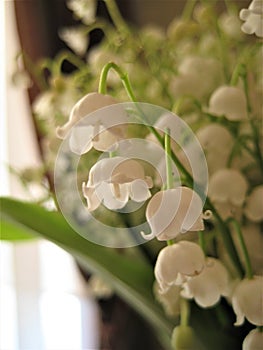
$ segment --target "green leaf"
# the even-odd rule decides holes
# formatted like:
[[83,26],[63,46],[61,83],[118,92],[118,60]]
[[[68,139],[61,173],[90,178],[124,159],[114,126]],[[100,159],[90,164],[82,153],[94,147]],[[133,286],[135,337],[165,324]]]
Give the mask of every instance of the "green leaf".
[[119,252],[115,249],[103,247],[90,242],[85,239],[74,231],[68,224],[64,218],[60,213],[48,211],[37,205],[30,203],[26,203],[8,198],[1,198],[1,208],[2,212],[1,223],[5,229],[10,229],[10,236],[23,236],[27,231],[29,235],[33,233],[38,236],[43,237],[53,242],[66,250],[71,254],[83,265],[90,271],[99,274],[107,282],[112,286],[117,293],[146,319],[157,331],[166,350],[170,348],[170,337],[174,324],[166,318],[162,310],[156,303],[152,294],[153,274],[152,266],[143,260],[135,259]]
[[16,222],[13,222],[9,219],[5,219],[4,215],[1,218],[1,223],[0,240],[12,241],[12,242],[16,241],[20,241],[29,240],[36,238],[36,235],[26,227],[24,228],[21,226],[18,227]]

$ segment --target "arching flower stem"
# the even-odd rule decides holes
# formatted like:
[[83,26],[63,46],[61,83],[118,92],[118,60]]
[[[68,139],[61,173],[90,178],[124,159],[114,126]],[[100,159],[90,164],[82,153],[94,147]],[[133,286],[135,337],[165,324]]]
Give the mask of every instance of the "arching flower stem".
[[239,241],[244,255],[245,261],[246,276],[248,279],[252,279],[253,277],[253,275],[251,263],[249,255],[240,226],[236,219],[232,218],[230,218],[226,221],[231,224],[232,224],[238,236]]
[[204,232],[202,231],[198,231],[198,240],[199,244],[202,249],[204,253],[205,255],[206,253],[206,243],[204,237]]
[[183,10],[182,17],[184,20],[188,20],[191,19],[192,14],[196,3],[196,0],[188,0],[185,5]]
[[130,31],[120,12],[118,7],[116,4],[115,0],[104,0],[105,3],[110,16],[114,24],[119,32],[124,34],[127,35]]
[[[234,265],[239,276],[242,277],[244,273],[243,272],[243,268],[238,255],[228,226],[223,220],[207,196],[206,200],[205,209],[210,209],[217,220],[219,225],[219,229],[221,233],[226,249]],[[127,73],[120,68],[117,64],[113,62],[108,62],[103,68],[101,72],[98,92],[106,95],[107,87],[107,77],[110,69],[114,69],[121,79],[124,86],[129,97],[132,102],[136,103],[138,102],[135,96]],[[146,126],[154,135],[162,147],[165,149],[165,139],[160,135],[156,129],[147,122],[147,119],[143,112],[139,109],[138,111],[132,111]],[[186,185],[193,188],[194,181],[191,175],[185,168],[172,150],[170,152],[170,156],[172,160],[185,177]],[[202,189],[196,186],[196,190],[200,197],[204,199],[205,195]]]

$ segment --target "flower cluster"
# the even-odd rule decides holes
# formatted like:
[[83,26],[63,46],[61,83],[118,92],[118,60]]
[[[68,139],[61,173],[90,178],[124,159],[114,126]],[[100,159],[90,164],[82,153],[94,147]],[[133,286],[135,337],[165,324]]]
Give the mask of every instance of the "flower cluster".
[[[212,308],[219,305],[224,297],[237,317],[234,326],[242,326],[245,321],[256,327],[244,339],[243,350],[253,350],[262,348],[263,304],[263,237],[261,232],[263,217],[263,191],[262,110],[263,92],[262,56],[263,0],[253,0],[247,9],[239,9],[230,5],[225,13],[218,14],[214,5],[206,1],[189,1],[182,17],[174,19],[166,29],[146,26],[137,32],[126,24],[111,0],[105,1],[114,26],[95,18],[96,1],[70,0],[67,5],[83,23],[81,30],[64,29],[60,34],[67,44],[79,57],[71,52],[62,59],[58,57],[54,62],[55,69],[51,68],[48,88],[35,101],[33,108],[44,131],[44,148],[47,164],[51,165],[58,148],[57,138],[67,140],[70,150],[80,157],[78,188],[89,215],[102,215],[112,224],[111,211],[119,224],[134,227],[146,223],[136,234],[145,241],[155,238],[159,245],[154,271],[155,278],[154,293],[168,317],[180,316],[183,321],[173,332],[172,343],[176,348],[196,349],[189,313],[189,304],[195,303],[201,308]],[[124,152],[119,152],[122,143],[137,138],[161,147],[161,152],[148,150],[150,159],[154,159],[155,169],[145,163],[139,155],[130,157],[127,144]],[[209,177],[208,189],[201,186],[204,166],[196,178],[195,164],[202,163],[200,154],[195,153],[190,137],[170,114],[175,113],[195,132],[196,142],[205,155]],[[137,102],[138,100],[160,106],[169,113],[161,112],[151,125]],[[98,27],[106,33],[102,42],[85,55],[89,32]],[[60,68],[63,60],[70,60],[78,69],[69,76],[65,76]],[[128,97],[135,105],[133,113],[140,123],[132,126],[130,112],[123,103]],[[134,215],[124,210],[133,202],[141,204]],[[182,334],[191,334],[186,342],[179,340],[188,338]],[[256,34],[248,38],[247,34]]]

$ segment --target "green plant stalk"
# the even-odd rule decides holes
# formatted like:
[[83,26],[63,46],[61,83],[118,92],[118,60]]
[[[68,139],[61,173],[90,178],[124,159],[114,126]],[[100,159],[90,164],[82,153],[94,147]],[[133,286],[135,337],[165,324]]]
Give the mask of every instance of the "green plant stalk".
[[190,306],[189,301],[184,298],[181,298],[180,301],[180,325],[183,326],[187,326],[189,325],[190,311]]
[[119,9],[114,0],[104,0],[111,18],[114,24],[119,32],[125,34],[125,35],[129,33],[130,31],[119,10]]
[[192,14],[196,3],[198,1],[194,0],[188,0],[185,5],[183,11],[182,15],[182,19],[186,21],[190,19],[191,19]]
[[67,61],[72,64],[77,68],[81,69],[82,67],[86,66],[84,62],[77,56],[70,52],[66,51],[62,51],[55,59],[54,63],[53,72],[52,72],[54,76],[60,75],[61,73],[63,61]]
[[[243,272],[243,268],[238,255],[229,229],[207,196],[206,201],[206,205],[207,209],[211,209],[214,215],[218,222],[220,231],[227,251],[236,269],[239,276],[242,277],[244,273]],[[119,76],[125,88],[128,95],[132,102],[137,103],[137,100],[133,92],[127,73],[122,70],[118,65],[113,62],[110,62],[104,66],[101,73],[98,92],[105,94],[107,90],[107,76],[110,70],[110,69],[114,69]],[[181,163],[172,150],[171,151],[171,156],[172,160],[185,177],[188,186],[193,187],[194,182],[191,175],[185,168]],[[165,142],[162,136],[158,133],[156,129],[150,125],[146,125],[149,130],[154,134],[161,146],[165,149]],[[204,196],[203,192],[197,185],[197,191],[199,195],[203,198]]]
[[238,236],[239,241],[242,249],[245,260],[246,276],[247,278],[252,279],[253,277],[253,273],[250,259],[249,255],[243,235],[239,224],[234,218],[230,218],[227,222],[232,223]]

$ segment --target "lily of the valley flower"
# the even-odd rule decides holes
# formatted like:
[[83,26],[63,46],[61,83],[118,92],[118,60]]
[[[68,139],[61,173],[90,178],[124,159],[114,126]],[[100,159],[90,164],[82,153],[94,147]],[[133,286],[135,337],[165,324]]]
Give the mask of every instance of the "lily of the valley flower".
[[205,308],[213,306],[219,301],[221,296],[227,296],[229,291],[229,278],[228,273],[226,269],[222,263],[217,259],[211,258],[207,258],[205,266],[201,273],[199,275],[189,278],[183,285],[183,289],[181,293],[182,296],[189,299],[194,298],[194,299],[198,305]]
[[220,87],[214,91],[210,98],[208,111],[216,116],[225,116],[228,120],[232,121],[236,121],[243,120],[247,118],[247,105],[246,98],[245,94],[243,90],[237,87],[224,85]]
[[208,193],[212,201],[216,203],[225,203],[229,202],[235,206],[240,207],[244,204],[245,198],[248,186],[247,182],[244,176],[238,171],[233,169],[229,169],[225,168],[217,171],[212,175],[210,180]]
[[[231,151],[234,144],[234,140],[227,128],[216,123],[212,123],[212,124],[205,126],[201,128],[197,131],[196,135],[205,153],[208,166],[210,174],[214,173],[215,171],[226,167],[229,156]],[[224,147],[221,146],[224,145]]]
[[152,232],[153,233],[145,235],[142,231],[142,236],[146,239],[151,239],[155,237],[159,240],[167,240],[175,238],[180,233],[184,233],[187,231],[195,231],[204,230],[203,216],[202,212],[203,204],[201,199],[194,191],[186,187],[180,186],[175,189],[170,189],[158,192],[152,197],[147,206],[146,211],[146,218],[151,228]]
[[61,127],[57,128],[57,136],[63,139],[71,132],[69,143],[72,151],[80,155],[86,153],[93,147],[100,151],[112,151],[111,147],[116,146],[116,142],[125,137],[125,133],[126,127],[121,122],[123,119],[123,114],[121,110],[119,111],[120,115],[115,111],[114,115],[104,115],[105,112],[93,118],[90,122],[85,118],[84,125],[76,124],[85,117],[92,113],[103,108],[117,103],[117,101],[110,96],[97,93],[89,93],[80,100],[75,105],[72,110],[68,122]]
[[254,189],[248,197],[247,197],[245,209],[245,213],[248,219],[255,222],[260,222],[263,218],[263,185],[262,185],[254,188]]
[[263,332],[257,329],[254,329],[250,331],[243,341],[242,350],[262,350],[263,344]]
[[101,202],[109,209],[113,210],[116,209],[120,209],[124,207],[130,198],[137,202],[142,202],[148,199],[151,195],[149,188],[153,186],[151,178],[145,176],[144,170],[141,164],[134,160],[121,157],[115,157],[113,158],[105,158],[100,160],[91,168],[87,184],[83,183],[83,195],[87,200],[88,210],[91,211],[97,209]]
[[263,0],[253,0],[250,4],[248,8],[249,9],[242,9],[240,12],[240,19],[246,22],[241,26],[241,28],[244,33],[249,34],[254,34],[254,33],[259,37],[263,37]]
[[71,28],[63,28],[59,31],[59,35],[62,40],[78,55],[82,56],[86,53],[89,42],[88,43],[88,38],[89,38],[87,34],[83,29],[84,28],[78,28],[75,27]]
[[251,323],[257,326],[263,326],[263,276],[254,276],[253,279],[243,279],[237,286],[234,291],[232,299],[232,303],[233,309],[237,316],[235,324],[237,326],[243,324],[245,318]]
[[94,0],[68,0],[67,3],[68,8],[72,10],[76,16],[77,17],[83,21],[83,23],[87,24],[87,25],[91,24],[95,21],[96,9],[96,1]]
[[205,257],[203,252],[199,245],[195,243],[187,241],[179,241],[181,242],[168,246],[167,246],[160,251],[157,259],[154,272],[157,281],[160,287],[161,291],[166,292],[171,286],[176,285],[181,285],[186,279],[188,277],[194,276],[200,274],[204,267],[205,261]]

